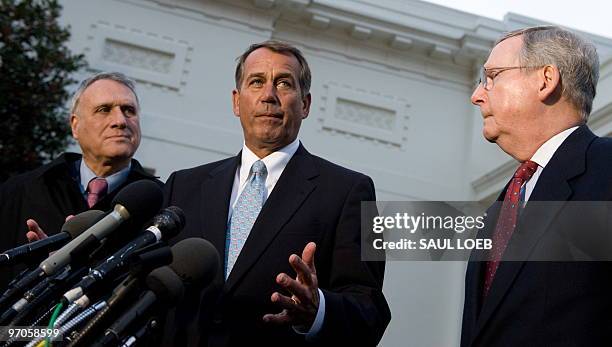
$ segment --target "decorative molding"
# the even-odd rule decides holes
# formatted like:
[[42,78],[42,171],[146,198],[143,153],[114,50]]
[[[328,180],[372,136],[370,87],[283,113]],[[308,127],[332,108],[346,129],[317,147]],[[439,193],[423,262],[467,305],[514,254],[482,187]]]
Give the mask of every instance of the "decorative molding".
[[476,179],[471,182],[472,188],[476,194],[476,200],[481,200],[489,196],[496,191],[499,191],[501,187],[505,184],[512,175],[517,165],[516,161],[510,159]]
[[590,128],[600,136],[612,136],[612,102],[611,102],[599,108],[589,116],[588,124]]
[[358,40],[365,40],[369,38],[372,33],[372,30],[368,28],[357,25],[354,25],[351,30],[351,37],[352,37]]
[[[317,36],[316,29],[310,28],[301,28],[288,22],[282,22],[280,30],[283,34],[277,34],[275,38],[296,44],[309,57],[318,57],[335,61],[344,64],[353,65],[366,69],[376,71],[396,77],[400,77],[426,84],[450,89],[454,91],[461,90],[468,94],[472,92],[474,84],[472,78],[479,71],[480,65],[475,62],[467,66],[458,66],[449,61],[432,61],[431,57],[424,56],[410,50],[403,50],[391,49],[377,45],[372,39],[362,42],[369,44],[365,47],[359,44],[348,46],[346,40],[336,35],[321,35]],[[317,41],[312,41],[311,37],[317,37]],[[389,41],[385,45],[390,45]]]
[[600,77],[599,79],[600,83],[608,78],[611,78],[612,74],[612,54],[609,55],[600,57]]
[[313,15],[310,21],[310,26],[314,28],[321,29],[326,29],[329,27],[330,23],[331,22],[329,18],[319,15]]
[[102,49],[102,59],[107,62],[128,66],[152,72],[163,74],[168,74],[175,58],[174,54],[131,44],[107,38]]
[[275,0],[253,0],[254,5],[259,8],[268,9],[272,8],[275,4]]
[[[290,9],[293,11],[299,11],[299,6],[296,6],[295,1],[285,6],[277,0],[233,0],[211,1],[169,0],[122,0],[137,3],[141,6],[152,8],[195,20],[248,33],[258,32],[268,37],[274,28],[274,22],[280,13],[281,9]],[[270,8],[266,8],[270,2],[273,6]],[[255,3],[259,1],[259,6]]]
[[400,35],[394,35],[390,43],[390,46],[396,49],[401,50],[407,50],[411,49],[414,43],[413,40],[408,37],[407,37]]
[[355,90],[347,86],[339,86],[335,83],[331,82],[323,86],[326,90],[322,104],[319,131],[330,134],[341,134],[350,138],[362,140],[374,143],[387,145],[393,148],[400,149],[405,145],[408,134],[408,123],[409,119],[408,110],[410,106],[405,99],[389,96],[382,96],[374,92],[368,92],[361,90]]
[[[452,10],[438,5],[426,4],[418,1],[406,0],[400,5],[391,1],[378,1],[312,0],[310,4],[300,9],[305,13],[293,13],[292,17],[282,12],[280,18],[291,18],[295,25],[301,24],[294,18],[306,17],[308,26],[319,29],[332,32],[336,29],[348,28],[348,33],[351,38],[362,41],[366,40],[383,41],[391,49],[405,52],[410,51],[435,59],[448,60],[455,64],[469,65],[470,59],[486,57],[495,39],[506,30],[504,22],[483,18],[475,15]],[[474,39],[479,43],[466,47],[463,41]],[[324,18],[320,23],[316,20]],[[289,0],[278,0],[281,2]]]
[[453,51],[452,48],[439,45],[435,45],[431,51],[430,52],[429,56],[433,58],[443,60],[447,60],[451,59],[453,55]]
[[186,41],[174,39],[154,33],[144,32],[135,28],[129,28],[100,21],[90,26],[91,32],[88,37],[89,43],[85,49],[92,68],[96,70],[123,72],[137,80],[159,86],[164,86],[177,91],[184,85],[189,71],[190,54],[193,50]]
[[379,129],[385,131],[393,131],[394,129],[397,116],[395,111],[378,107],[374,107],[369,105],[339,97],[336,101],[336,107],[335,118],[375,129]]

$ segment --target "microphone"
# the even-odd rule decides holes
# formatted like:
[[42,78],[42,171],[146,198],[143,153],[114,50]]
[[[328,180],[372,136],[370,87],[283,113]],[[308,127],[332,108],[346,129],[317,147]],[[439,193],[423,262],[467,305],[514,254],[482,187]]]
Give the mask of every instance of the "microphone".
[[181,279],[168,265],[154,270],[147,276],[146,281],[148,289],[134,305],[108,328],[102,338],[95,346],[106,346],[119,344],[122,335],[132,323],[145,316],[148,311],[154,304],[159,303],[165,306],[169,306],[175,303],[181,299],[184,293],[184,287]]
[[93,343],[93,338],[100,332],[104,331],[104,326],[108,326],[109,322],[116,316],[118,309],[136,297],[137,292],[141,290],[145,277],[154,269],[171,263],[173,259],[172,253],[170,247],[164,246],[151,249],[154,246],[149,246],[133,254],[130,258],[135,258],[135,264],[130,265],[130,275],[114,288],[110,297],[105,301],[106,305],[79,331],[74,331],[68,339],[68,347],[80,345],[87,346]]
[[183,211],[174,205],[166,208],[153,218],[152,225],[147,228],[140,236],[130,242],[125,246],[108,258],[94,269],[85,277],[71,290],[64,295],[68,302],[72,302],[82,296],[89,289],[96,284],[110,277],[110,274],[119,271],[128,265],[128,260],[135,251],[159,241],[163,238],[165,240],[173,237],[179,233],[183,228],[185,224],[185,217]]
[[[78,214],[68,221],[66,221],[62,227],[62,230],[72,235],[76,235],[82,233],[99,220],[102,212],[95,210],[91,210]],[[41,277],[41,273],[38,271],[34,271],[28,273],[17,280],[10,283],[7,289],[0,298],[0,309],[12,298],[23,293],[32,282]]]
[[0,305],[4,299],[23,293],[29,285],[41,278],[55,274],[69,263],[89,255],[88,253],[105,237],[118,227],[124,221],[131,217],[135,220],[147,221],[161,208],[163,197],[162,191],[153,181],[141,180],[132,183],[123,188],[112,201],[115,206],[114,210],[46,259],[35,269],[26,274],[10,289],[0,299]]
[[[173,262],[168,266],[181,278],[183,285],[192,285],[200,287],[204,287],[213,280],[219,270],[219,255],[215,247],[209,241],[199,238],[189,238],[179,242],[171,247]],[[132,294],[138,287],[139,279],[131,276],[115,289],[112,296],[107,301],[108,304],[103,311],[98,315],[84,328],[82,332],[69,346],[84,345],[92,344],[91,336],[99,330],[105,324],[109,321],[109,315],[114,315],[115,311],[130,299]]]
[[92,238],[98,242],[107,236],[125,221],[131,218],[144,222],[152,217],[161,207],[163,200],[163,193],[157,184],[149,180],[139,180],[128,185],[121,190],[113,200],[114,207],[113,211],[91,227],[42,262],[39,267],[43,270],[46,275],[51,275],[72,261],[72,257],[71,253],[85,241]]
[[64,245],[69,241],[82,233],[102,218],[105,212],[98,210],[90,210],[79,214],[64,223],[60,233],[50,236],[47,238],[26,244],[6,251],[0,254],[0,264],[7,264],[11,265],[16,263],[23,262],[26,258],[42,254],[47,254],[51,251],[56,250]]
[[188,286],[193,286],[196,288],[202,288],[213,281],[220,267],[220,259],[219,254],[214,246],[207,240],[200,238],[188,238],[177,243],[171,248],[174,261],[169,265],[182,279]]

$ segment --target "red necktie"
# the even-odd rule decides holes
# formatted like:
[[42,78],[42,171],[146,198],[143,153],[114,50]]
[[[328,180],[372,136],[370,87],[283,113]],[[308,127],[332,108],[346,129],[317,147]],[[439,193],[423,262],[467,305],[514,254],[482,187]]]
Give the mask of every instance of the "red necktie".
[[108,186],[107,181],[103,178],[93,178],[88,184],[88,190],[87,188],[88,193],[87,198],[88,207],[90,208],[96,204],[99,201],[106,195]]
[[483,297],[487,296],[493,281],[496,271],[499,266],[500,260],[504,252],[516,226],[520,200],[520,191],[523,184],[531,178],[537,169],[538,164],[532,161],[524,161],[516,171],[507,188],[504,199],[493,236],[491,255],[491,260],[487,262],[483,291]]

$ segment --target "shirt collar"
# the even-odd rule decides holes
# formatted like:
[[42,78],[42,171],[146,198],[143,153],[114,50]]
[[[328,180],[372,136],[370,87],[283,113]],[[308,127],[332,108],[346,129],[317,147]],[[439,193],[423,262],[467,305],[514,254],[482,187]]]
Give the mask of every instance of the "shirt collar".
[[552,137],[539,147],[530,160],[537,163],[540,167],[544,168],[548,163],[556,151],[569,135],[579,127],[575,126],[565,130],[559,133]]
[[295,153],[299,147],[299,139],[296,138],[293,142],[261,159],[248,148],[244,142],[241,157],[240,177],[240,181],[243,182],[248,178],[251,168],[255,161],[262,160],[266,166],[267,172],[267,177],[273,181],[277,181],[288,162]]
[[[109,176],[105,177],[108,185],[108,189],[107,192],[109,193],[117,188],[127,180],[131,167],[131,160],[127,167]],[[86,165],[85,161],[81,159],[80,162],[80,166],[79,170],[80,174],[80,184],[81,192],[84,193],[86,192],[88,185],[90,181],[98,176]]]

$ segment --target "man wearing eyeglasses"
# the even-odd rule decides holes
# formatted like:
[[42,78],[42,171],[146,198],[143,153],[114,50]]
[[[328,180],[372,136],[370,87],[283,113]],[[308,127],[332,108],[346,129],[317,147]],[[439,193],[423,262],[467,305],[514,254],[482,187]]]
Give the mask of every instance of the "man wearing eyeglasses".
[[[598,55],[593,45],[569,31],[549,26],[523,29],[511,32],[502,37],[492,50],[483,68],[480,82],[471,96],[471,102],[480,108],[484,122],[483,135],[488,141],[493,142],[517,161],[518,170],[498,198],[499,203],[490,209],[482,235],[493,239],[493,249],[483,258],[483,253],[473,252],[471,262],[467,268],[461,346],[608,346],[612,340],[612,263],[571,261],[559,232],[563,227],[557,219],[572,213],[563,204],[568,201],[612,201],[612,139],[595,136],[586,125],[592,106],[599,74]],[[549,244],[562,245],[556,259],[569,261],[532,261],[536,251]],[[545,206],[542,213],[529,213],[527,201],[563,202]],[[604,219],[599,228],[608,233],[610,218]],[[499,261],[508,258],[508,254],[514,255],[513,261]]]

